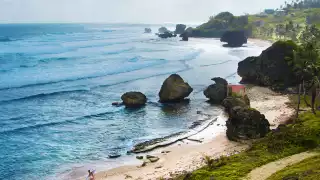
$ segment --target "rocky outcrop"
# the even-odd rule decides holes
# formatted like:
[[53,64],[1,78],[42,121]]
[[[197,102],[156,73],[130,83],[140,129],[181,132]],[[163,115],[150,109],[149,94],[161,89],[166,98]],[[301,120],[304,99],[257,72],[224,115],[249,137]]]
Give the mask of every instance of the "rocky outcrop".
[[221,105],[225,108],[226,112],[231,113],[231,110],[232,108],[237,106],[249,108],[250,107],[250,103],[249,105],[243,98],[228,96],[230,97],[225,98],[221,104]]
[[145,28],[145,33],[151,33],[152,32],[151,28]]
[[263,137],[270,131],[270,125],[268,121],[263,114],[256,110],[251,108],[243,107],[239,106],[235,106],[230,109],[229,114],[229,118],[226,124],[227,124],[227,129],[226,134],[229,140],[240,140],[255,139]]
[[225,79],[219,77],[211,79],[216,82],[213,84],[206,88],[204,92],[204,95],[208,98],[210,102],[219,104],[227,97],[228,87],[228,83]]
[[181,34],[180,37],[182,37],[182,41],[188,41],[188,39],[189,37],[187,32],[185,32]]
[[162,34],[169,31],[166,27],[162,27],[158,29],[159,34]]
[[182,24],[178,24],[176,25],[175,34],[181,34],[185,32],[186,26],[187,25]]
[[147,100],[146,96],[143,93],[139,92],[128,92],[124,94],[121,97],[122,100],[124,105],[127,107],[140,107],[146,104]]
[[159,93],[160,102],[175,102],[180,101],[189,96],[193,90],[188,83],[184,82],[184,80],[177,74],[173,74],[169,76],[164,82]]
[[278,88],[283,88],[291,86],[297,84],[297,78],[294,73],[293,52],[297,49],[297,45],[291,41],[278,41],[268,48],[262,52],[260,56],[256,57],[249,57],[242,61],[238,65],[238,75],[242,77],[241,83],[249,83],[261,85],[266,86],[272,86]]
[[188,27],[185,31],[186,34],[187,32],[188,37],[191,37],[193,32],[193,28],[192,27]]
[[168,31],[161,34],[159,34],[157,35],[161,38],[165,38],[163,39],[175,37],[177,36],[173,34],[172,33]]
[[222,36],[220,39],[221,42],[224,42],[228,43],[228,46],[233,47],[240,47],[244,44],[247,43],[247,38],[245,34],[245,31],[226,31]]

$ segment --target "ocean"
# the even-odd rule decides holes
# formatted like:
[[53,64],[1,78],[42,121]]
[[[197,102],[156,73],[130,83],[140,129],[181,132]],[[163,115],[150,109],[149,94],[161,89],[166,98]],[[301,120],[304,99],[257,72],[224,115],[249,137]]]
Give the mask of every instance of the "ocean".
[[[249,56],[260,54],[264,47],[251,43],[239,48],[224,48],[218,39],[198,39],[190,38],[188,42],[180,41],[180,38],[160,39],[154,34],[161,25],[117,24],[1,24],[0,29],[0,166],[0,179],[24,180],[41,179],[59,179],[59,175],[67,173],[79,168],[86,168],[93,164],[98,168],[100,163],[110,168],[124,163],[126,152],[136,144],[148,140],[187,130],[197,119],[197,111],[205,111],[213,115],[217,115],[220,108],[206,103],[203,91],[207,86],[213,83],[210,79],[214,77],[224,77],[231,83],[238,83],[240,79],[236,74],[238,62]],[[165,105],[158,103],[158,93],[164,80],[172,73],[177,73],[195,89],[190,96],[190,104]],[[120,101],[121,94],[130,91],[142,91],[148,98],[147,106],[135,110],[111,106],[112,102]],[[123,158],[112,160],[107,157],[111,154],[121,154]],[[150,34],[144,34],[144,27],[149,27],[154,31]],[[174,30],[174,25],[166,25],[169,29]]]

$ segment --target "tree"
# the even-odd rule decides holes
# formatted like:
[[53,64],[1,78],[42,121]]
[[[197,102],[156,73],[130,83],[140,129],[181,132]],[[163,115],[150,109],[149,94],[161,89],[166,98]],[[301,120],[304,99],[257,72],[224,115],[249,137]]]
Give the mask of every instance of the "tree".
[[[297,51],[294,54],[294,70],[296,74],[296,77],[299,77],[298,81],[300,85],[303,84],[303,86],[307,85],[307,88],[303,87],[307,91],[311,91],[311,106],[313,113],[316,113],[315,108],[315,102],[317,95],[317,90],[320,86],[319,78],[320,74],[320,52],[319,50],[320,46],[319,42],[320,38],[320,30],[313,26],[307,26],[300,37],[300,42],[301,44]],[[299,91],[299,98],[301,92]],[[300,86],[299,90],[301,90]]]

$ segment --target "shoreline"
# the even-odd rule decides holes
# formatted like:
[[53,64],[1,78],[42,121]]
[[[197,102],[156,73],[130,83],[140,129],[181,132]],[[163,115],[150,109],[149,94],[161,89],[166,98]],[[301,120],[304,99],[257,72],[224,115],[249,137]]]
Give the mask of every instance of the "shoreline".
[[[223,155],[229,155],[241,152],[248,148],[248,145],[237,142],[229,141],[226,136],[224,131],[220,132],[216,132],[215,136],[212,135],[212,130],[216,130],[213,124],[204,131],[196,135],[191,137],[196,140],[206,137],[208,139],[202,142],[182,141],[161,149],[150,154],[160,158],[159,162],[149,163],[144,167],[140,167],[143,161],[139,164],[132,166],[124,166],[104,171],[99,172],[95,175],[97,180],[109,180],[132,179],[138,179],[143,180],[163,178],[170,178],[180,174],[193,171],[200,168],[205,165],[203,157],[205,156],[209,156],[217,158]],[[289,97],[272,91],[267,88],[254,86],[254,87],[249,88],[247,93],[251,101],[251,106],[259,111],[266,116],[270,123],[271,129],[275,128],[280,124],[285,122],[295,111],[285,104],[289,101]],[[225,123],[226,117],[222,115],[218,118],[217,123]],[[166,151],[170,153],[161,153],[161,151]]]
[[[210,117],[210,115],[204,114],[199,114],[207,116],[199,126],[184,132],[162,138],[158,138],[159,142],[153,143],[151,139],[151,145],[146,142],[146,146],[136,152],[129,152],[131,156],[118,159],[122,161],[127,160],[127,162],[113,168],[98,168],[96,175],[96,180],[103,180],[105,179],[110,180],[125,179],[131,177],[134,179],[157,179],[161,177],[166,178],[172,177],[172,175],[179,174],[195,170],[205,165],[203,159],[204,155],[215,157],[219,157],[223,155],[229,155],[240,152],[246,149],[248,146],[244,144],[229,141],[226,137],[225,132],[226,128],[225,125],[227,118],[225,115],[220,116]],[[273,117],[279,115],[279,119],[287,117],[281,117],[281,112],[276,111],[285,103],[278,105],[276,109],[270,111],[273,107],[263,109],[266,98],[262,97],[257,102],[252,102],[252,107],[258,109],[261,113],[266,115],[266,117],[270,122],[272,128],[282,121],[277,121],[278,118]],[[138,156],[152,155],[160,158],[159,162],[148,164],[144,167],[141,167],[143,161],[135,159],[136,154]],[[248,39],[248,44],[251,43],[258,46],[267,47],[272,44],[269,41],[257,39]],[[86,171],[81,175],[77,173],[72,175],[71,179],[83,179]],[[205,128],[200,133],[199,128],[203,127],[203,124],[207,124]],[[194,134],[190,134],[193,132],[197,129],[199,131]],[[170,153],[160,153],[163,151],[170,151]],[[286,101],[286,99],[282,99],[280,102]],[[274,102],[270,101],[270,105],[274,104]],[[262,104],[258,102],[262,100]]]

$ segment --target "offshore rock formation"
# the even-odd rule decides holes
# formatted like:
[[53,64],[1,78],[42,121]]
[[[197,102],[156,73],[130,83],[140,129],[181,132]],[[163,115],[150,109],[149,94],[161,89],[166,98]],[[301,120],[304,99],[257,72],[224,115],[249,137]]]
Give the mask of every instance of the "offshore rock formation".
[[185,32],[181,34],[180,37],[182,37],[182,41],[188,41],[189,37],[187,33],[188,32]]
[[159,93],[160,102],[177,102],[183,100],[190,95],[193,90],[188,83],[187,83],[177,74],[173,74],[169,76],[164,82]]
[[227,97],[228,87],[228,83],[225,79],[218,77],[211,79],[216,82],[208,87],[204,90],[204,95],[208,98],[211,103],[215,103],[219,104]]
[[145,33],[151,33],[152,32],[151,28],[145,28]]
[[159,34],[162,34],[169,31],[166,27],[162,27],[158,29]]
[[163,39],[175,37],[177,36],[168,31],[165,32],[161,34],[159,34],[157,35],[161,38],[165,38]]
[[230,47],[240,47],[244,44],[247,43],[247,38],[244,31],[226,31],[222,36],[220,39],[221,42],[225,42],[229,44],[227,45]]
[[146,96],[143,93],[139,92],[128,92],[124,94],[121,97],[122,100],[124,105],[127,107],[133,108],[134,107],[140,107],[146,104],[147,100]]
[[186,26],[187,25],[181,24],[177,24],[176,27],[175,34],[181,34],[185,32]]

